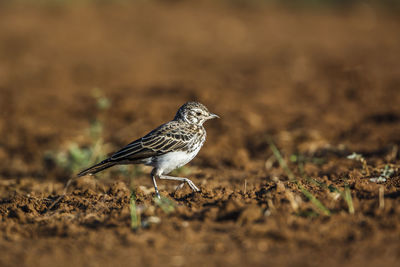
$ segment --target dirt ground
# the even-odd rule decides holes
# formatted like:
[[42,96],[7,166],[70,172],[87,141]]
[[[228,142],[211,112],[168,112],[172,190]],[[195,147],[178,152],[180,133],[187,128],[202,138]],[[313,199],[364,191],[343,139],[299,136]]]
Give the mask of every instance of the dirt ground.
[[[0,266],[292,266],[394,266],[400,262],[400,18],[365,5],[346,10],[285,10],[262,5],[217,5],[208,3],[186,4],[181,2],[128,4],[122,1],[112,4],[69,4],[61,2],[53,5],[11,5],[0,2]],[[62,192],[65,183],[71,175],[45,157],[47,152],[65,150],[72,142],[84,148],[91,145],[86,133],[91,121],[100,116],[104,127],[102,137],[110,153],[172,118],[180,105],[189,100],[198,100],[222,118],[206,123],[207,142],[196,158],[185,168],[185,173],[203,192],[193,195],[188,187],[174,193],[176,183],[159,181],[160,193],[174,203],[174,210],[168,213],[153,202],[153,190],[148,168],[136,169],[134,178],[108,170],[100,180],[87,176],[75,182],[64,199],[50,210],[49,206]],[[329,216],[316,207],[289,178],[288,173],[280,167],[269,146],[271,137],[299,182],[331,212]],[[141,215],[142,227],[131,231],[130,194],[129,185],[135,189],[137,213]],[[111,106],[104,112],[99,112],[93,94],[95,87],[109,99]],[[341,192],[350,192],[355,214],[349,212],[349,198],[321,185],[333,186]],[[383,172],[386,167],[390,172],[385,183],[375,183],[370,180]],[[363,155],[366,164],[346,158],[354,152]],[[305,175],[300,171],[298,162],[303,163]]]

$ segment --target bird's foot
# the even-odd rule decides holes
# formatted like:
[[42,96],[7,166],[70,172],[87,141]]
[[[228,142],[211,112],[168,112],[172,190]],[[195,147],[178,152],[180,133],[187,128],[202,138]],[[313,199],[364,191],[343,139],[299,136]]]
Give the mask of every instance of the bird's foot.
[[200,192],[200,189],[189,179],[185,178],[184,182],[177,186],[175,192],[181,189],[182,189],[185,184],[188,184],[191,189],[195,192]]

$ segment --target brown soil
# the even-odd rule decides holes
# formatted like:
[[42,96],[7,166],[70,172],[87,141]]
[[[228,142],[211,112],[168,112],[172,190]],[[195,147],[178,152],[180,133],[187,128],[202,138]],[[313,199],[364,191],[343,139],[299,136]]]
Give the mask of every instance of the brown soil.
[[[0,5],[0,219],[0,266],[161,266],[258,266],[271,264],[289,266],[377,266],[393,266],[400,263],[400,156],[400,22],[398,18],[364,6],[345,12],[320,11],[285,11],[267,6],[219,6],[208,4],[147,4],[142,4],[62,5],[34,6]],[[92,94],[93,88],[100,88],[113,104],[103,117],[105,141],[111,145],[110,152],[172,118],[177,108],[187,100],[199,100],[223,118],[207,123],[208,139],[200,154],[188,166],[189,176],[203,191],[193,195],[188,188],[173,194],[176,183],[159,181],[162,195],[175,202],[175,211],[168,214],[153,202],[152,184],[145,167],[132,179],[144,227],[134,232],[130,227],[129,194],[128,177],[108,173],[109,178],[97,180],[87,177],[76,182],[65,198],[51,210],[45,212],[54,199],[61,194],[67,174],[44,160],[46,151],[65,149],[71,141],[83,146],[90,142],[84,133],[92,119],[99,116]],[[312,178],[343,190],[348,183],[356,212],[350,215],[345,201],[335,193],[302,179],[295,163],[289,163],[297,178],[332,212],[331,216],[323,215],[301,192],[275,160],[267,142],[271,136],[287,161],[292,154],[306,155],[305,172]],[[386,182],[379,185],[368,180],[378,175],[387,163],[394,172]],[[361,153],[366,159],[369,175],[361,163],[345,158],[353,152]]]

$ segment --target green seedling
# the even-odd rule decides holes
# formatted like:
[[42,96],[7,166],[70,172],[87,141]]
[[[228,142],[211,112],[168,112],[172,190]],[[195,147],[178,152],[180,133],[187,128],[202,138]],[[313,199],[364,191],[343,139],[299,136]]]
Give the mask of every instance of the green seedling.
[[130,206],[131,224],[131,228],[132,230],[136,230],[140,228],[141,226],[141,215],[136,205],[136,197],[134,192],[132,191],[130,199]]
[[155,197],[154,200],[155,204],[161,208],[164,212],[168,214],[174,211],[175,209],[175,205],[173,201],[165,197],[161,196],[160,198]]
[[270,140],[268,141],[269,145],[269,146],[273,153],[275,157],[278,161],[281,167],[287,174],[290,182],[296,184],[299,189],[303,194],[303,195],[311,201],[317,208],[318,209],[325,215],[330,216],[331,212],[309,191],[302,185],[300,181],[297,180],[293,172],[291,171],[286,162],[281,155],[280,151],[277,148],[274,143]]
[[56,163],[61,167],[66,170],[70,173],[74,173],[78,171],[88,165],[92,164],[97,157],[94,150],[90,148],[81,148],[75,143],[71,143],[66,151],[61,151],[56,154]]
[[354,213],[354,209],[352,201],[351,196],[350,194],[346,195],[345,191],[343,191],[332,185],[327,185],[326,183],[322,182],[319,181],[307,175],[304,170],[304,166],[303,163],[299,162],[298,167],[299,171],[303,178],[307,180],[307,181],[316,185],[331,192],[335,192],[339,194],[347,204],[349,213]]
[[345,187],[344,194],[345,198],[344,198],[348,206],[348,211],[350,214],[354,214],[355,210],[354,209],[353,203],[351,195],[351,192],[348,184],[346,184]]
[[91,139],[92,145],[85,147],[80,147],[77,143],[71,142],[68,146],[66,150],[56,151],[57,152],[51,151],[46,153],[45,157],[52,160],[61,168],[69,174],[72,174],[77,172],[88,166],[93,164],[106,157],[106,153],[105,149],[107,146],[103,143],[102,138]]
[[101,89],[97,88],[94,88],[92,92],[92,96],[96,99],[97,108],[101,111],[109,109],[111,105],[111,103],[110,99],[106,97],[103,93]]
[[[91,122],[89,128],[85,130],[85,134],[90,142],[86,147],[82,147],[78,144],[74,142],[70,143],[65,150],[46,152],[45,158],[51,160],[69,175],[73,174],[97,162],[106,157],[108,151],[106,151],[108,146],[104,142],[102,137],[103,135],[103,122],[98,118]],[[102,112],[110,107],[111,103],[102,93],[99,89],[94,89],[93,96],[96,102],[98,111],[98,116],[99,118]]]

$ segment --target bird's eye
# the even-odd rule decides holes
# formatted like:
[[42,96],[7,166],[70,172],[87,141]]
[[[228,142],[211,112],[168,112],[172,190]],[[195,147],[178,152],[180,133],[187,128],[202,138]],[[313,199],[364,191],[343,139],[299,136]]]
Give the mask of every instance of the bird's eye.
[[201,115],[201,112],[196,112],[196,115],[199,116]]

